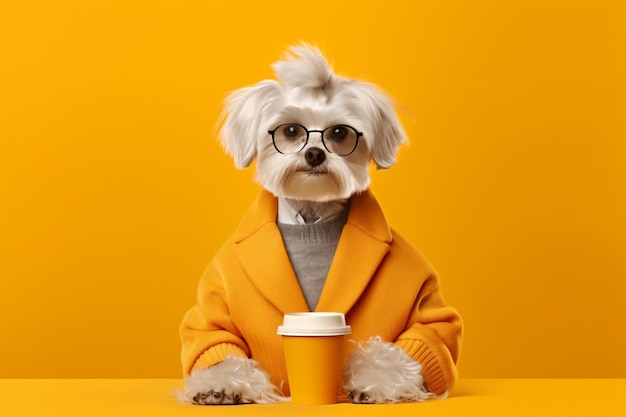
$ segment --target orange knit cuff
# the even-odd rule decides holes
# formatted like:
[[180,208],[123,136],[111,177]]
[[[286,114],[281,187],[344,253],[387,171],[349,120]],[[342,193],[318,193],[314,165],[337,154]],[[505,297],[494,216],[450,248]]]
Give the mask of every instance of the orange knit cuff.
[[421,341],[403,339],[395,342],[395,344],[403,349],[406,353],[420,364],[422,368],[422,374],[425,380],[426,387],[434,394],[440,396],[445,394],[450,387],[441,368],[435,356],[426,344]]
[[192,368],[192,370],[208,368],[209,367],[224,360],[228,356],[237,356],[246,358],[247,356],[246,352],[237,345],[228,343],[223,343],[213,346],[202,353],[195,362]]

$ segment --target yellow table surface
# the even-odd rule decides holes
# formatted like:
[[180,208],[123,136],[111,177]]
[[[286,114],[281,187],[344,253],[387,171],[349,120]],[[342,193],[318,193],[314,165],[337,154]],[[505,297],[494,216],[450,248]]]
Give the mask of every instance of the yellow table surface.
[[377,417],[396,416],[465,416],[469,415],[486,416],[570,416],[574,415],[601,416],[626,416],[626,379],[461,379],[452,395],[446,399],[419,403],[384,405],[358,405],[346,403],[320,406],[303,406],[286,403],[273,405],[197,406],[181,404],[172,398],[171,390],[181,386],[181,380],[171,379],[0,379],[0,416],[54,416],[81,415],[86,417],[97,416],[153,416],[269,416],[273,417],[288,416],[373,416]]

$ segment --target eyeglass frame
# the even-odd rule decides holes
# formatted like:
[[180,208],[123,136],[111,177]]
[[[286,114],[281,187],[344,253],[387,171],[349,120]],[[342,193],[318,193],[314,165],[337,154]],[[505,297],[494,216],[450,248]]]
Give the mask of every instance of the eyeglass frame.
[[[322,143],[324,147],[328,152],[341,156],[347,156],[351,154],[355,151],[358,146],[359,138],[363,136],[363,132],[360,132],[355,128],[349,125],[341,124],[333,125],[328,127],[323,130],[309,130],[304,126],[300,124],[296,123],[283,123],[272,130],[268,130],[268,134],[270,134],[272,138],[272,142],[274,147],[276,151],[282,154],[293,154],[298,153],[304,149],[307,146],[310,135],[311,132],[316,133],[320,133]],[[341,127],[348,128],[354,131],[356,134],[355,144],[353,148],[349,153],[343,154],[338,154],[330,150],[326,143],[324,139],[324,132],[330,129],[337,127]],[[289,126],[289,125],[302,127],[306,133],[306,139],[303,144],[301,148],[294,152],[283,152],[277,147],[275,139],[274,134],[277,130],[283,126]]]

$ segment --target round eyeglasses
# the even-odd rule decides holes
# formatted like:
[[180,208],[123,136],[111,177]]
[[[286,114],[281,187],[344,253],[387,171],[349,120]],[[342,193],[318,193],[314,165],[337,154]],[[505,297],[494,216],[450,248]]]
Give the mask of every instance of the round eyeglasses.
[[290,154],[299,152],[305,147],[308,141],[310,133],[315,132],[320,133],[324,147],[330,152],[342,156],[346,156],[352,153],[356,148],[358,144],[358,140],[363,134],[352,127],[347,125],[335,125],[322,130],[310,130],[299,124],[281,124],[273,130],[268,131],[272,138],[275,149],[280,153],[285,154]]

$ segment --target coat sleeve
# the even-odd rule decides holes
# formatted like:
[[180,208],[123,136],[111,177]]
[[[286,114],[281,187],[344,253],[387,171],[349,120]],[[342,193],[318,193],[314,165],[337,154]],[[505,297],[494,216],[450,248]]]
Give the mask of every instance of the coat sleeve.
[[458,375],[456,365],[459,356],[462,332],[462,321],[460,316],[454,308],[446,305],[441,295],[436,274],[432,272],[421,287],[407,323],[406,329],[397,337],[395,343],[420,364],[427,388],[437,395],[443,395],[453,388]]
[[232,322],[228,305],[224,279],[220,273],[217,261],[214,259],[206,270],[201,279],[198,289],[197,304],[188,311],[184,317],[179,329],[182,347],[181,356],[184,376],[188,376],[194,368],[205,368],[222,361],[229,355],[247,357],[251,355],[248,347],[239,331]]

